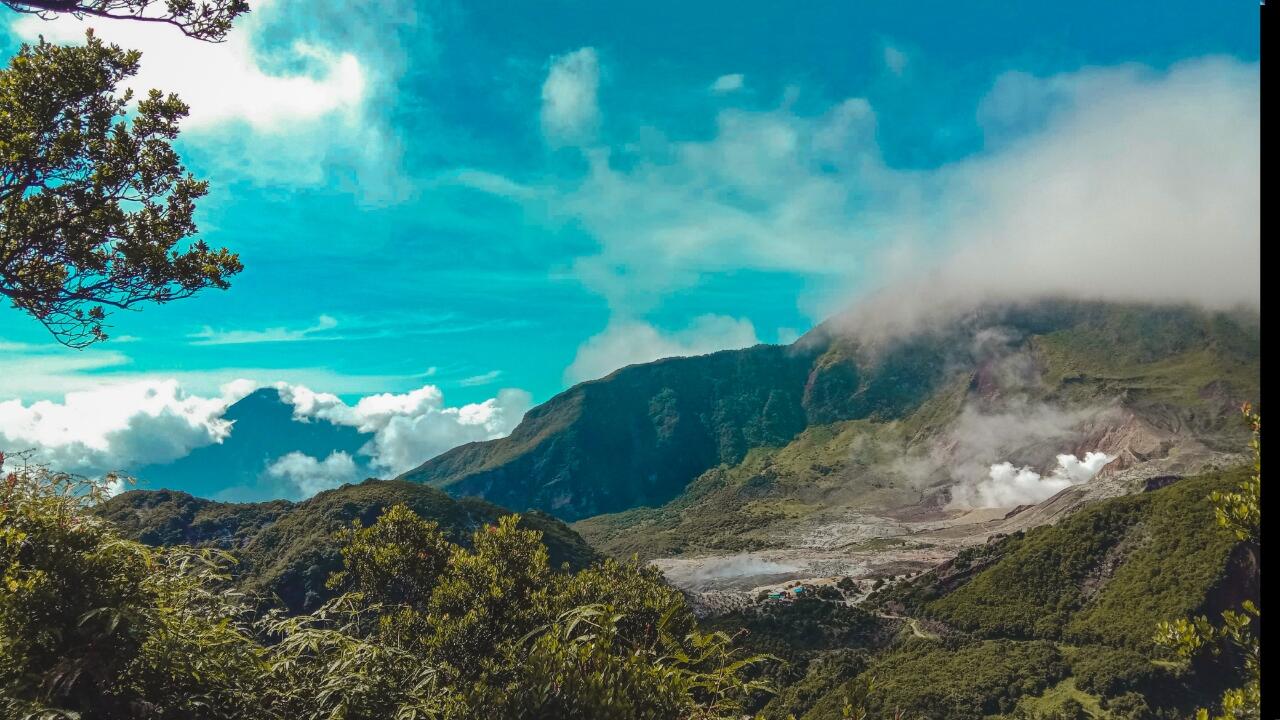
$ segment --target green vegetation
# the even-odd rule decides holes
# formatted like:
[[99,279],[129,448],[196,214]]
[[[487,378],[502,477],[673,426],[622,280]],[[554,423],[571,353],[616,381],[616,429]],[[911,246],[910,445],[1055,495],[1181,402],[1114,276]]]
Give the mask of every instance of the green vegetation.
[[[1034,362],[1041,381],[1018,389],[1028,399],[1067,409],[1119,403],[1154,427],[1185,427],[1212,449],[1236,453],[1246,439],[1233,411],[1242,401],[1257,397],[1260,373],[1256,318],[1206,313],[1187,308],[1093,303],[1046,303],[1017,311],[1001,311],[918,338],[882,355],[861,351],[852,340],[811,338],[801,345],[825,349],[813,362],[812,384],[848,365],[859,380],[843,406],[833,405],[835,394],[822,394],[823,411],[812,411],[817,397],[811,387],[802,398],[809,424],[792,437],[762,443],[735,460],[726,458],[687,479],[682,492],[665,502],[580,520],[573,526],[595,547],[612,556],[650,558],[701,552],[738,552],[776,547],[790,525],[835,506],[874,511],[914,504],[949,483],[945,472],[912,477],[910,459],[951,428],[967,402],[982,402],[992,372],[968,351],[977,328],[996,327],[1021,338],[1010,348]],[[930,354],[950,361],[935,373],[922,370],[913,354]],[[912,379],[895,402],[888,402],[893,386],[880,373]],[[865,392],[877,396],[874,412],[866,404]],[[598,383],[617,382],[618,374]],[[647,366],[627,369],[640,374]]]
[[[0,74],[0,296],[45,326],[58,341],[78,349],[107,338],[104,328],[108,309],[125,309],[186,298],[206,288],[225,289],[242,267],[236,255],[200,241],[185,242],[198,231],[193,219],[197,200],[207,194],[207,184],[190,176],[171,145],[189,108],[176,97],[153,89],[131,109],[132,92],[116,90],[139,71],[140,53],[104,43],[90,32],[84,46],[23,45]],[[75,9],[77,3],[50,3],[64,11]],[[245,7],[241,0],[229,0],[232,6]],[[6,1],[9,7],[33,5]]]
[[924,614],[986,637],[1040,638],[1148,649],[1153,626],[1162,619],[1194,610],[1223,579],[1234,542],[1229,533],[1210,528],[1214,511],[1204,499],[1214,489],[1230,487],[1242,477],[1242,470],[1184,480],[1160,491],[1119,498],[1085,508],[1056,525],[1043,527],[1003,541],[1001,560],[955,590],[920,607]]
[[[456,500],[435,488],[399,481],[368,481],[323,492],[304,502],[218,503],[171,491],[128,491],[95,507],[92,511],[113,523],[124,536],[151,545],[188,545],[234,551],[240,563],[233,571],[241,588],[252,594],[274,599],[291,612],[313,611],[335,593],[325,585],[329,575],[342,567],[336,532],[357,520],[367,526],[391,506],[403,504],[420,517],[436,522],[449,542],[466,546],[475,530],[509,513],[502,508],[474,498]],[[561,522],[535,510],[521,516],[520,526],[540,532],[553,568],[581,569],[595,560],[595,554],[578,535]]]
[[[1222,611],[1220,625],[1213,625],[1204,614],[1162,622],[1156,632],[1156,641],[1182,658],[1194,662],[1225,655],[1239,665],[1237,670],[1244,681],[1238,686],[1227,689],[1216,702],[1219,711],[1214,720],[1261,717],[1260,598],[1244,597],[1238,606]],[[1260,548],[1261,420],[1248,404],[1242,409],[1252,428],[1253,465],[1251,474],[1232,492],[1216,491],[1210,496],[1218,527],[1229,533],[1241,543],[1244,573],[1256,579],[1260,576],[1259,554]],[[1209,710],[1202,708],[1197,711],[1197,720],[1209,720]]]
[[726,634],[700,632],[682,598],[651,569],[610,561],[575,574],[553,572],[541,534],[508,515],[473,532],[468,548],[451,543],[435,522],[421,518],[404,504],[390,507],[367,526],[357,519],[338,535],[341,569],[328,579],[337,595],[311,614],[258,613],[244,595],[226,590],[232,556],[216,549],[154,548],[119,537],[111,524],[88,511],[100,501],[101,486],[36,467],[17,467],[0,483],[0,715],[7,718],[109,720],[129,718],[261,719],[559,718],[690,719],[736,718],[761,685],[745,676],[764,660],[740,655]]
[[[897,712],[908,718],[947,720],[978,720],[994,714],[1012,711],[1019,696],[1039,693],[1067,676],[1070,668],[1053,643],[1042,641],[1023,642],[995,640],[953,645],[913,639],[900,648],[872,662],[863,675],[874,679],[865,707],[873,718],[890,717]],[[806,720],[840,720],[849,695],[856,689],[856,681],[848,683],[826,696],[802,717]]]

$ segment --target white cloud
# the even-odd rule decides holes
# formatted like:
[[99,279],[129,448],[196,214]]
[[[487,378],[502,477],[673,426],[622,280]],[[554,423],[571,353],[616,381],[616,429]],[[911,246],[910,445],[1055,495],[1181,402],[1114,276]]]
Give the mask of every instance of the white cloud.
[[953,488],[950,507],[963,508],[1013,507],[1018,505],[1038,503],[1049,498],[1068,487],[1086,482],[1091,479],[1108,463],[1115,459],[1102,452],[1088,452],[1083,460],[1071,454],[1057,455],[1057,465],[1049,475],[1043,476],[1029,467],[1016,467],[1008,461],[991,465],[987,478],[975,484],[962,484]]
[[711,84],[710,89],[713,93],[720,94],[733,92],[742,89],[744,85],[745,78],[743,74],[728,74],[720,76]]
[[281,342],[294,342],[308,340],[324,339],[323,332],[338,327],[338,321],[329,315],[320,315],[315,323],[309,326],[300,328],[291,328],[280,326],[256,330],[248,329],[216,330],[206,325],[199,331],[188,336],[193,339],[192,345],[218,345]]
[[290,499],[308,498],[319,492],[359,480],[359,470],[357,464],[350,454],[335,450],[322,461],[297,451],[282,456],[270,464],[265,472],[268,477],[285,481],[293,491]]
[[512,389],[500,390],[495,398],[458,407],[445,407],[443,393],[431,384],[403,394],[385,393],[362,398],[353,406],[328,393],[316,393],[305,387],[277,384],[282,399],[294,405],[295,416],[301,419],[318,418],[353,427],[374,436],[360,452],[371,457],[371,464],[377,471],[389,476],[398,474],[462,443],[503,437],[511,432],[532,404],[531,396],[522,390]]
[[153,380],[101,387],[97,389],[67,393],[62,402],[38,401],[26,405],[20,400],[0,401],[0,442],[10,449],[35,449],[38,459],[61,470],[96,475],[109,471],[168,461],[184,456],[194,448],[222,441],[230,432],[230,423],[221,418],[228,404],[224,398],[207,398],[187,394],[175,380]]
[[28,43],[43,35],[47,40],[63,43],[81,43],[90,26],[101,39],[143,52],[139,73],[127,85],[141,98],[152,88],[177,93],[191,108],[182,125],[186,155],[217,167],[213,176],[223,182],[222,174],[260,184],[318,184],[329,178],[332,163],[350,166],[359,176],[361,197],[376,197],[397,192],[398,145],[372,110],[376,86],[386,82],[386,58],[364,56],[384,52],[378,46],[341,34],[353,47],[332,47],[319,39],[282,34],[301,30],[276,22],[295,12],[313,12],[313,8],[290,0],[254,1],[252,12],[240,18],[224,43],[195,42],[168,25],[88,17],[79,20],[67,13],[47,21],[31,15],[17,15],[9,24],[15,35]]
[[[441,389],[430,384],[405,393],[376,393],[347,404],[337,395],[286,382],[265,383],[243,378],[224,383],[215,396],[199,396],[186,391],[178,380],[152,378],[67,393],[61,401],[40,400],[27,404],[20,400],[0,401],[0,449],[11,451],[34,449],[36,460],[60,469],[95,476],[118,470],[126,472],[148,464],[167,462],[185,456],[193,449],[225,440],[235,429],[224,417],[227,408],[260,387],[275,387],[300,421],[321,420],[352,427],[373,436],[360,453],[368,458],[368,474],[395,475],[457,445],[505,436],[515,427],[533,402],[523,390],[503,389],[484,402],[446,407]],[[294,485],[313,493],[303,481],[303,469],[327,481],[337,477],[353,458],[331,457],[313,466],[294,456],[289,458],[272,477],[299,480]],[[349,478],[359,473],[354,469],[341,476]]]
[[698,284],[707,276],[749,269],[805,275],[809,289],[801,308],[819,320],[878,287],[896,289],[881,306],[868,302],[870,318],[894,323],[930,309],[964,309],[984,300],[1015,300],[1057,295],[1123,300],[1190,301],[1220,307],[1241,303],[1256,305],[1259,294],[1260,193],[1258,64],[1205,57],[1158,71],[1143,67],[1091,68],[1044,79],[1015,73],[996,82],[979,115],[987,134],[984,150],[939,167],[904,170],[887,166],[877,143],[875,110],[863,99],[851,98],[816,116],[798,114],[788,102],[771,111],[722,110],[711,139],[673,140],[650,130],[644,142],[586,149],[587,175],[551,201],[555,219],[575,222],[598,241],[598,250],[575,261],[572,272],[590,289],[603,295],[617,312],[646,314],[667,293]]
[[666,141],[654,138],[649,150],[593,150],[586,153],[590,169],[585,180],[559,198],[558,211],[579,223],[599,241],[599,253],[577,259],[573,271],[591,289],[604,295],[614,308],[642,314],[664,293],[696,284],[706,274],[748,269],[793,271],[842,278],[861,265],[861,248],[874,234],[851,223],[848,215],[854,207],[883,207],[890,200],[856,188],[879,186],[883,172],[872,153],[875,117],[866,101],[852,98],[816,118],[801,118],[785,110],[761,113],[730,109],[717,115],[718,134],[709,141]]
[[554,146],[580,144],[592,140],[600,120],[597,96],[600,74],[597,53],[592,47],[585,47],[568,54],[553,58],[542,88],[541,124],[545,137]]
[[664,333],[650,324],[639,321],[613,321],[600,333],[588,339],[578,350],[574,360],[565,373],[565,382],[577,382],[602,377],[619,368],[631,364],[647,362],[666,357],[700,355],[720,350],[748,347],[759,343],[754,327],[748,319],[708,314],[695,318],[688,328],[674,333]]
[[291,124],[359,107],[366,94],[366,72],[357,56],[298,41],[274,61],[276,66],[299,66],[300,70],[274,70],[252,43],[261,25],[257,16],[271,4],[257,1],[253,12],[243,18],[224,43],[195,42],[170,26],[95,18],[77,19],[68,14],[47,21],[31,15],[19,16],[11,25],[16,34],[25,41],[35,41],[42,33],[48,40],[61,43],[83,42],[86,27],[92,27],[103,40],[144,51],[140,71],[128,84],[141,97],[152,87],[179,94],[192,110],[183,127],[191,132],[230,121],[243,121],[255,130],[277,132],[287,130]]
[[963,311],[985,301],[1018,301],[1050,296],[1095,298],[1122,301],[1191,302],[1219,310],[1241,304],[1256,307],[1260,296],[1260,114],[1257,66],[1213,58],[1180,64],[1163,74],[1139,67],[1088,70],[1044,80],[1018,75],[998,82],[983,113],[993,151],[942,169],[933,175],[920,195],[932,197],[925,224],[895,234],[893,253],[882,256],[876,274],[886,279],[884,296],[867,300],[861,319],[874,326],[910,325],[930,315]]

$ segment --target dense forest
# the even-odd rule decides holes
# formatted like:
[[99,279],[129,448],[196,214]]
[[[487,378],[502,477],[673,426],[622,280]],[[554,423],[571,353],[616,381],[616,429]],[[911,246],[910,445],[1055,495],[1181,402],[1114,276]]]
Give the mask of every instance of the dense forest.
[[[1144,493],[1095,503],[1062,521],[973,548],[930,572],[882,584],[865,602],[850,606],[836,589],[791,602],[765,602],[699,622],[682,595],[648,565],[580,555],[553,565],[548,546],[565,547],[515,515],[496,517],[465,537],[401,503],[373,502],[371,523],[358,517],[318,535],[297,535],[292,542],[332,548],[337,557],[318,608],[303,613],[237,566],[238,552],[217,539],[235,535],[226,507],[207,504],[177,523],[170,504],[148,518],[169,535],[131,527],[155,545],[125,537],[129,494],[105,503],[102,485],[10,459],[0,497],[0,665],[4,716],[19,718],[519,718],[809,718],[1181,718],[1204,708],[1222,708],[1223,717],[1256,717],[1260,689],[1257,639],[1260,466],[1207,473]],[[202,511],[231,530],[200,539],[185,530]],[[394,500],[396,484],[370,481],[361,492]],[[245,511],[241,521],[262,524],[262,516]]]

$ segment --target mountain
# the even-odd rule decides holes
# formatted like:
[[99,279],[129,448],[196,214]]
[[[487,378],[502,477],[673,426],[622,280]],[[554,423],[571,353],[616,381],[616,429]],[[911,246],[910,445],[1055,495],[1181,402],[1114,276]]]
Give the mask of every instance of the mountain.
[[[872,714],[898,710],[917,718],[1056,717],[1146,718],[1187,717],[1215,702],[1222,689],[1240,682],[1230,665],[1210,658],[1188,665],[1174,662],[1152,642],[1158,622],[1199,614],[1212,617],[1260,595],[1257,547],[1238,541],[1215,522],[1210,492],[1234,489],[1251,469],[1242,467],[1184,479],[1148,492],[1096,502],[1057,524],[998,538],[918,576],[883,586],[859,604],[866,617],[899,621],[900,636],[893,644],[863,642],[831,652],[820,644],[804,658],[804,676],[765,707],[765,718],[841,719],[845,697],[863,680],[874,678]],[[716,621],[725,630],[751,626],[751,613],[739,613]],[[783,635],[795,621],[784,616],[772,634]],[[1077,704],[1086,708],[1083,715],[1065,713]],[[857,663],[845,656],[858,649]]]
[[221,442],[197,448],[185,456],[167,463],[150,465],[130,470],[141,487],[162,488],[185,491],[204,496],[253,496],[266,494],[265,490],[253,487],[269,464],[287,454],[296,451],[313,457],[324,458],[337,451],[355,455],[371,436],[348,426],[334,424],[322,419],[300,420],[294,417],[294,406],[282,400],[275,388],[261,388],[229,406],[222,418],[233,422],[229,436]]
[[[276,598],[293,613],[313,610],[331,595],[324,584],[330,573],[342,567],[334,533],[356,519],[369,526],[388,506],[404,504],[424,518],[437,522],[450,541],[468,546],[473,531],[493,522],[511,511],[476,498],[455,500],[439,490],[406,482],[369,480],[323,492],[303,502],[226,503],[196,498],[184,492],[133,490],[109,499],[96,509],[97,514],[115,524],[124,536],[152,545],[185,544],[234,551],[239,562],[237,582],[243,590]],[[577,534],[560,521],[536,510],[521,515],[522,526],[541,531],[554,567],[566,563],[574,570],[588,565],[597,555]]]
[[989,307],[897,337],[881,337],[851,329],[847,318],[835,318],[789,346],[764,346],[630,366],[601,379],[577,385],[529,412],[510,437],[457,447],[402,475],[401,479],[428,484],[457,496],[475,495],[513,507],[537,507],[570,521],[632,510],[578,526],[607,549],[657,555],[748,533],[777,535],[766,526],[827,508],[836,493],[843,508],[854,494],[878,508],[946,504],[944,467],[907,483],[905,466],[891,472],[893,460],[924,459],[969,413],[1000,413],[1016,406],[1080,415],[1069,438],[1009,448],[1009,459],[1048,470],[1058,452],[1095,450],[1081,445],[1091,436],[1122,459],[1111,471],[1157,459],[1174,468],[1195,469],[1239,444],[1243,431],[1232,415],[1240,401],[1257,398],[1259,370],[1259,329],[1257,315],[1207,312],[1183,306],[1048,301],[1025,305]]

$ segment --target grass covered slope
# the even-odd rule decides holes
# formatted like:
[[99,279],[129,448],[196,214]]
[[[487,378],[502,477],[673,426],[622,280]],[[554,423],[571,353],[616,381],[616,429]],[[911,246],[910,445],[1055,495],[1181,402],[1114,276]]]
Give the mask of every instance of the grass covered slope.
[[[191,545],[234,550],[241,563],[238,573],[240,584],[247,591],[277,596],[285,607],[294,612],[311,611],[332,594],[323,583],[341,564],[335,532],[357,520],[367,527],[387,508],[402,503],[427,520],[436,521],[448,540],[465,546],[476,528],[492,524],[511,511],[475,497],[456,500],[438,489],[401,481],[370,480],[323,492],[303,502],[221,503],[170,491],[127,491],[103,503],[94,512],[115,524],[125,536],[152,545]],[[574,568],[586,567],[595,557],[595,553],[575,532],[551,516],[535,511],[521,515],[521,527],[541,531],[553,568],[565,563]]]

